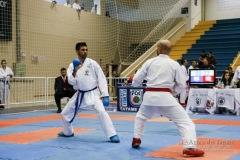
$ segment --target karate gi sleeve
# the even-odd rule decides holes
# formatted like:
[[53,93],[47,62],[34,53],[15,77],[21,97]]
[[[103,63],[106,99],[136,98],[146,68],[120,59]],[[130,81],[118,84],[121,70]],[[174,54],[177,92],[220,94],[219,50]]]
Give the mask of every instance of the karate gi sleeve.
[[95,70],[98,81],[98,86],[100,90],[101,93],[101,97],[104,97],[109,96],[108,90],[108,86],[107,83],[106,78],[100,66],[96,63],[95,66]]
[[174,96],[182,92],[183,89],[186,88],[186,78],[183,72],[182,71],[181,67],[179,66],[181,65],[178,65],[175,72],[176,72],[175,75],[175,79],[174,77],[175,84],[173,88],[172,93]]

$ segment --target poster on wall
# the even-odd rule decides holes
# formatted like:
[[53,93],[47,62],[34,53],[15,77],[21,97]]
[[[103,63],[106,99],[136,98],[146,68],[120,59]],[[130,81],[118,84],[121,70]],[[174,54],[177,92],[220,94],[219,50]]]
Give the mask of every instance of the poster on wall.
[[10,40],[8,41],[12,40],[12,0],[0,0],[0,40]]

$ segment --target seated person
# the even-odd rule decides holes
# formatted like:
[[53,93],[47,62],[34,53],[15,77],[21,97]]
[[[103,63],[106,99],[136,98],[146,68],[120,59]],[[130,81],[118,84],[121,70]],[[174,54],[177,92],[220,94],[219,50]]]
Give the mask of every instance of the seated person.
[[207,54],[207,59],[209,63],[210,64],[215,65],[216,63],[216,59],[214,55],[213,55],[211,51],[210,50]]
[[198,68],[201,68],[203,65],[203,61],[207,56],[205,53],[204,49],[201,53],[200,58],[199,56]]
[[231,79],[229,72],[224,72],[223,77],[222,75],[221,81],[220,79],[217,85],[217,88],[222,88],[222,83],[224,88],[233,87],[232,77]]
[[61,108],[61,98],[65,97],[69,97],[70,98],[74,95],[75,91],[74,92],[73,86],[68,83],[68,77],[66,75],[66,68],[61,68],[61,76],[57,77],[55,80],[55,86],[54,84],[55,93],[54,95],[56,104],[58,108],[57,113],[61,113],[62,109]]
[[[231,79],[230,75],[228,71],[226,73],[225,71],[221,79],[221,81],[220,79],[217,85],[217,88],[222,88],[233,87],[232,77]],[[227,113],[228,111],[228,109],[223,107],[220,107],[218,108],[219,114]]]
[[214,69],[215,71],[215,68],[213,64],[209,64],[209,62],[206,57],[204,60],[203,58],[203,65],[199,68],[202,69]]
[[228,70],[230,74],[230,77],[233,78],[234,74],[233,68],[232,67],[228,67]]

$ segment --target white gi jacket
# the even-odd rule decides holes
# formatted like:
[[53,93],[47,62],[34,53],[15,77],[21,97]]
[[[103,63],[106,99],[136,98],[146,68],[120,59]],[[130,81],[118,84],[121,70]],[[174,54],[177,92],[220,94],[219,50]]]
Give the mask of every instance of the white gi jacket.
[[238,78],[240,81],[240,66],[238,66],[234,74],[234,76],[232,80],[235,84],[236,83]]
[[81,10],[81,6],[79,4],[75,3],[72,5],[73,10],[74,9],[78,9]]
[[[179,64],[175,61],[171,59],[170,59],[168,55],[160,54],[160,55],[154,58],[150,59],[143,64],[142,68],[138,70],[133,79],[133,81],[132,86],[136,87],[140,85],[145,78],[147,81],[147,87],[152,88],[167,88],[171,89],[172,93],[172,94],[176,95],[180,93],[185,87],[186,89],[186,79]],[[160,106],[168,106],[169,104],[174,105],[174,104],[179,105],[179,104],[173,96],[168,92],[145,92],[144,97],[143,103],[146,103],[143,105]],[[158,104],[155,103],[158,102]]]
[[14,74],[11,69],[12,68],[6,67],[5,71],[3,68],[0,68],[0,77],[1,79],[6,78],[6,81],[9,81],[9,77],[6,75],[11,74],[14,76]]
[[[101,97],[109,96],[106,78],[101,68],[96,61],[93,60],[89,58],[86,58],[81,68],[77,70],[76,75],[76,77],[73,77],[72,74],[69,74],[68,76],[68,80],[69,84],[73,85],[74,89],[85,91],[91,90],[96,87],[100,88],[92,91],[88,92],[85,93],[82,103],[83,106],[93,105],[95,101],[96,96],[100,98]],[[70,68],[72,65],[73,64],[70,64]]]

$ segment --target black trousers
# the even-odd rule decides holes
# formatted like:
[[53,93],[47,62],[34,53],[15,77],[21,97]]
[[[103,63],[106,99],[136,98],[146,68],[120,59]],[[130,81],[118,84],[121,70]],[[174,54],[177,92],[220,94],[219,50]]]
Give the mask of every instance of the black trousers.
[[59,110],[60,108],[61,110],[61,99],[65,97],[69,97],[70,98],[74,95],[75,91],[64,91],[60,93],[55,92],[57,93],[54,94],[56,104]]

